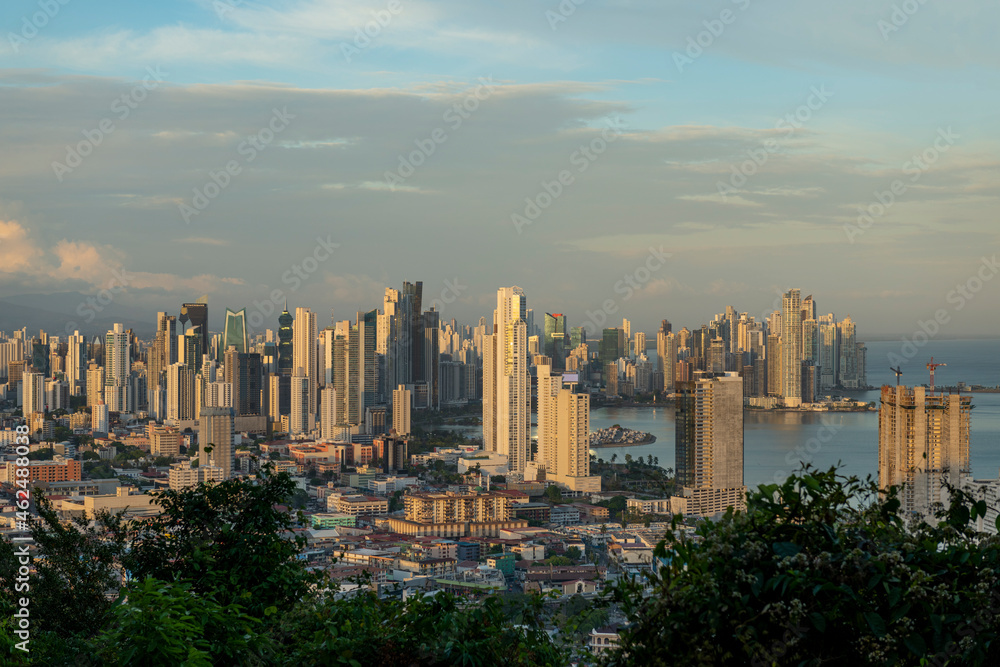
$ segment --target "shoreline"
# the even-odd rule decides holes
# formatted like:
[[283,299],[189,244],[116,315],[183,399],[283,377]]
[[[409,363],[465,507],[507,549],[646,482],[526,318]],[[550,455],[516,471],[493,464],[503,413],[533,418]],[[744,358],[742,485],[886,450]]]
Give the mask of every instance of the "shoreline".
[[589,449],[625,448],[624,447],[644,446],[655,443],[657,439],[655,435],[649,434],[649,438],[644,438],[641,442],[625,443],[613,443],[591,444]]

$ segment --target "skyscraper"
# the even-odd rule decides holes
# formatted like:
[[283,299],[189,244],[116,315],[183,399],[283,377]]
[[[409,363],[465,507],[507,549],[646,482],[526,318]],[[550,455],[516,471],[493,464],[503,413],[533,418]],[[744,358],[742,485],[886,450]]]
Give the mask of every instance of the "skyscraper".
[[128,385],[131,369],[131,349],[128,330],[126,331],[123,324],[116,323],[112,330],[108,331],[104,348],[105,356],[105,382],[104,399],[111,412],[128,412],[133,408],[129,403]]
[[229,479],[232,475],[235,465],[235,448],[233,444],[234,430],[234,417],[232,408],[216,407],[203,407],[199,419],[199,467],[206,466],[215,466],[222,469],[223,479]]
[[79,395],[85,383],[86,364],[85,337],[81,336],[77,330],[68,337],[68,341],[65,367],[66,377],[72,395]]
[[551,359],[555,368],[564,368],[565,350],[566,320],[565,315],[545,313],[544,318],[544,336],[541,353]]
[[166,373],[166,420],[190,420],[195,418],[195,395],[194,370],[182,363],[176,363],[169,366]]
[[728,373],[724,376],[710,376],[706,374],[689,382],[679,382],[676,415],[676,481],[684,487],[684,494],[688,499],[688,514],[696,516],[710,516],[731,506],[740,510],[745,509],[743,417],[743,380],[735,373]]
[[499,288],[497,295],[497,307],[494,313],[492,333],[484,337],[483,404],[483,420],[484,448],[507,456],[509,469],[516,473],[523,473],[528,457],[530,412],[530,386],[528,378],[526,303],[524,292],[518,287]]
[[261,414],[261,394],[263,378],[261,356],[257,353],[240,353],[233,345],[226,350],[224,359],[225,381],[232,385],[234,411],[236,416],[253,416]]
[[294,321],[292,316],[287,310],[287,302],[283,311],[279,317],[278,346],[278,371],[280,375],[291,377],[294,368],[294,351],[293,336],[294,338],[293,325]]
[[393,416],[393,428],[397,436],[404,437],[410,435],[411,425],[411,415],[412,395],[405,385],[401,384],[393,391],[393,400],[392,404]]
[[971,477],[970,456],[971,397],[957,394],[930,393],[924,387],[890,386],[882,386],[879,416],[879,486],[883,489],[893,486],[903,487],[900,496],[903,511],[928,517],[934,503],[949,504],[949,494],[941,484],[946,481],[957,488],[963,487]]
[[321,392],[320,423],[321,435],[322,439],[333,440],[336,436],[338,422],[336,389],[329,384],[324,386]]
[[244,353],[248,352],[248,337],[246,325],[246,312],[245,308],[238,311],[233,311],[227,308],[225,318],[225,325],[222,346],[223,351],[227,350],[231,346],[235,347],[238,352]]
[[289,417],[289,432],[293,435],[307,433],[312,430],[309,423],[308,405],[309,401],[309,378],[305,376],[302,367],[296,367],[291,380],[291,409]]
[[23,391],[22,413],[27,420],[32,413],[43,413],[46,411],[45,394],[45,378],[44,374],[35,372],[27,372],[22,375]]
[[[293,332],[293,367],[303,369],[302,375],[307,378],[308,395],[307,418],[309,422],[308,430],[313,430],[317,408],[317,391],[318,385],[317,372],[317,339],[318,335],[316,315],[309,308],[299,307],[296,310]],[[292,393],[296,392],[293,386]]]
[[781,321],[781,348],[782,352],[781,383],[781,393],[784,398],[784,404],[789,407],[798,407],[801,403],[801,372],[802,350],[802,307],[800,289],[792,289],[784,294]]
[[[202,347],[203,353],[209,353],[210,347],[208,328],[208,310],[207,303],[194,302],[196,303],[184,303],[181,310],[179,320],[183,326],[190,322],[192,328],[196,328],[201,335],[202,339]],[[172,324],[168,332],[172,340],[176,333]],[[175,351],[167,363],[168,365],[177,361]],[[168,319],[174,320],[172,316]]]
[[545,469],[546,480],[560,484],[573,491],[594,492],[601,490],[601,476],[591,476],[589,467],[590,457],[589,415],[590,399],[589,394],[575,392],[575,386],[564,386],[562,374],[554,373],[550,360],[543,356],[538,358],[536,367],[538,383],[538,451],[535,462]]

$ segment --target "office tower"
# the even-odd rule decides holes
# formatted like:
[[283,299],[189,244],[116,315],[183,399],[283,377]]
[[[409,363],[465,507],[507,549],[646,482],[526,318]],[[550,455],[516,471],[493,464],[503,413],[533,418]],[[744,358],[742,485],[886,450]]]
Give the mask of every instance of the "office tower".
[[540,468],[544,468],[546,480],[562,485],[573,491],[588,492],[601,491],[600,476],[591,476],[589,468],[589,394],[576,392],[576,384],[564,385],[562,375],[555,371],[548,357],[541,356],[536,359],[538,402],[537,422],[538,450],[535,460]]
[[619,330],[614,328],[605,328],[602,333],[602,336],[598,352],[598,359],[599,367],[603,370],[607,365],[616,361],[619,357],[618,348]]
[[537,336],[529,336],[528,348],[530,357],[533,358],[538,355],[542,354],[542,346],[540,338]]
[[784,399],[785,406],[795,407],[801,404],[802,327],[801,319],[802,309],[800,289],[792,289],[784,294],[781,318],[781,329],[782,371],[781,394]]
[[422,315],[423,311],[422,292],[422,282],[419,281],[413,284],[404,281],[402,293],[409,300],[410,306],[410,329],[408,341],[410,348],[410,377],[414,383],[425,377],[423,364],[424,342],[424,321]]
[[103,434],[105,435],[109,433],[109,413],[108,406],[101,400],[99,400],[92,408],[92,419],[91,424],[93,435]]
[[412,393],[405,385],[401,384],[393,391],[392,403],[393,413],[393,428],[397,436],[404,437],[409,435],[411,431],[411,421]]
[[849,316],[837,324],[840,354],[838,385],[844,388],[852,389],[858,387],[858,374],[857,345],[855,334],[855,324]]
[[941,483],[946,481],[958,489],[970,479],[970,425],[971,397],[957,394],[930,393],[924,387],[882,386],[879,416],[879,486],[883,489],[893,486],[902,487],[900,497],[903,511],[929,517],[934,503],[949,504],[949,495]]
[[816,305],[812,295],[809,295],[802,300],[801,307],[801,318],[803,322],[810,319],[816,320]]
[[179,337],[180,343],[179,348],[178,361],[187,365],[193,369],[199,368],[202,362],[204,352],[201,346],[202,342],[201,336],[196,332],[192,330]]
[[418,379],[427,385],[428,391],[428,399],[427,408],[437,411],[440,407],[440,358],[439,313],[432,309],[423,313],[423,322],[424,340],[422,360],[423,375]]
[[[81,336],[77,330],[68,339],[65,368],[66,377],[72,395],[79,395],[84,387],[85,383],[86,363],[86,346],[85,337]],[[5,369],[6,364],[2,364]]]
[[45,392],[45,377],[42,373],[34,372],[26,372],[22,375],[23,391],[22,413],[27,420],[32,413],[42,413],[46,412]]
[[297,307],[293,329],[293,367],[303,369],[302,375],[307,378],[308,394],[307,417],[309,421],[308,431],[313,429],[317,408],[317,390],[318,386],[317,369],[317,340],[318,334],[316,316],[309,308]]
[[195,395],[194,370],[184,364],[176,363],[171,365],[167,368],[166,395],[166,419],[175,421],[195,419]]
[[150,444],[150,453],[156,456],[164,456],[174,458],[180,456],[180,447],[183,442],[183,435],[178,429],[169,426],[157,425],[154,422],[150,422],[147,427],[147,434]]
[[731,506],[739,510],[745,509],[743,419],[743,380],[735,373],[728,373],[724,376],[709,376],[697,377],[690,382],[678,382],[679,395],[676,412],[676,481],[684,487],[684,494],[688,499],[688,514],[695,516],[710,516]]
[[261,396],[263,375],[261,357],[258,353],[239,353],[234,346],[230,346],[225,352],[224,362],[225,368],[224,380],[232,385],[234,411],[236,416],[255,416],[261,414]]
[[112,330],[108,331],[104,348],[105,358],[105,380],[104,399],[111,412],[129,412],[132,408],[128,401],[128,382],[131,369],[131,348],[129,342],[129,335],[122,324],[116,322]]
[[50,411],[59,410],[69,410],[69,385],[67,381],[51,380],[45,380],[45,404]]
[[311,431],[308,408],[309,402],[309,378],[305,376],[302,367],[297,367],[290,381],[291,389],[291,408],[289,418],[289,432],[293,435],[303,434]]
[[867,381],[867,348],[864,342],[856,342],[856,380],[858,388],[864,388],[868,386]]
[[712,340],[710,344],[706,370],[715,373],[722,373],[726,371],[726,362],[725,341],[722,337],[717,337]]
[[267,392],[267,411],[268,421],[276,424],[280,424],[283,415],[287,416],[290,412],[291,391],[290,386],[290,377],[276,374],[269,374],[266,379],[268,391]]
[[570,335],[570,350],[574,350],[582,344],[587,344],[586,327],[572,327]]
[[367,407],[374,406],[377,402],[379,380],[376,346],[378,310],[371,310],[370,312],[357,312],[358,344],[358,394],[361,400],[360,411],[362,415]]
[[287,309],[287,302],[283,311],[278,319],[279,323],[278,336],[278,374],[290,377],[294,369],[294,319]]
[[337,402],[336,391],[332,385],[325,385],[321,391],[320,421],[321,437],[327,440],[333,440],[336,436],[338,430]]
[[235,347],[238,352],[244,353],[249,352],[248,345],[248,337],[246,325],[246,312],[245,308],[238,311],[233,311],[226,307],[224,331],[221,347],[223,351],[227,350],[231,347]]
[[[211,349],[208,330],[208,311],[206,303],[183,303],[179,319],[178,320],[183,326],[190,322],[192,328],[201,334],[203,353],[207,353]],[[167,324],[167,333],[171,340],[176,334],[172,325]],[[170,354],[172,355],[166,365],[177,362],[176,350]],[[175,320],[171,315],[168,320]]]
[[198,438],[199,444],[199,467],[208,466],[214,466],[222,469],[222,479],[229,479],[232,475],[235,466],[234,427],[234,416],[232,408],[204,407],[200,412]]
[[484,449],[508,456],[508,468],[514,473],[523,473],[527,462],[530,432],[530,387],[528,375],[526,300],[523,290],[517,286],[498,289],[497,307],[494,313],[492,333],[484,337],[483,384],[483,419]]
[[551,359],[555,368],[564,368],[565,356],[566,319],[564,314],[556,314],[544,313],[544,337],[541,343],[541,353]]

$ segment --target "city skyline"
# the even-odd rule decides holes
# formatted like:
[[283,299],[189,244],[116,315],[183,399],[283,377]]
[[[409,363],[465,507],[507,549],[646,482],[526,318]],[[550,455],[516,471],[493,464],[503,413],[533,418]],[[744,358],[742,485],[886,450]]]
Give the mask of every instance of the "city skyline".
[[[0,12],[10,34],[0,42],[1,117],[11,132],[0,135],[0,150],[9,155],[0,192],[0,310],[14,318],[36,307],[86,324],[87,298],[112,289],[115,307],[138,309],[138,318],[203,295],[218,308],[267,300],[274,289],[322,314],[334,307],[355,313],[405,276],[419,276],[434,293],[461,284],[447,314],[469,322],[487,308],[496,285],[520,284],[540,308],[579,321],[609,298],[643,331],[653,331],[664,310],[676,321],[704,320],[708,299],[761,310],[797,283],[823,278],[829,310],[868,323],[863,336],[906,335],[940,308],[955,308],[947,336],[989,336],[1000,293],[982,277],[995,275],[997,172],[997,46],[981,29],[999,10],[972,3],[921,4],[913,17],[857,0],[835,8],[738,0],[715,7],[654,3],[505,3],[504,11],[443,1],[362,6],[319,0],[174,2],[152,7],[64,3],[38,27],[35,1],[16,0]],[[931,36],[944,27],[962,31],[962,49],[953,49]],[[961,284],[971,297],[960,311],[948,298]]]

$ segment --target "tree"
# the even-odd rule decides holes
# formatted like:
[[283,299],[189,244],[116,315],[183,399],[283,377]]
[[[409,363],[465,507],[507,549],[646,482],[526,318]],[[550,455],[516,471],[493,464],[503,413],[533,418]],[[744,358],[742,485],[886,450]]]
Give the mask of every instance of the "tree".
[[626,452],[625,457],[626,464],[631,465],[633,458],[631,454],[627,453]]
[[31,452],[26,456],[30,460],[53,460],[54,456],[54,449],[50,448],[44,448],[46,449],[41,449]]
[[651,453],[649,456],[648,454],[647,461],[648,465],[651,466],[653,465],[653,456]]
[[610,460],[612,464],[615,464],[618,458],[617,453],[613,453],[611,458]]
[[568,558],[573,561],[577,561],[581,559],[583,555],[578,547],[573,546],[566,550],[565,555]]
[[693,540],[678,530],[679,520],[653,553],[661,565],[643,579],[625,579],[614,592],[631,624],[621,635],[621,647],[605,656],[605,664],[710,664],[853,665],[1000,664],[1000,540],[974,533],[968,522],[987,514],[986,502],[955,491],[949,508],[940,510],[933,525],[903,520],[895,487],[882,495],[874,481],[840,476],[834,467],[824,473],[807,467],[781,484],[764,485],[748,495],[746,513],[729,511],[721,520],[701,523]]
[[561,492],[558,486],[554,485],[549,485],[545,490],[544,495],[550,502],[555,503],[562,503],[562,497]]

